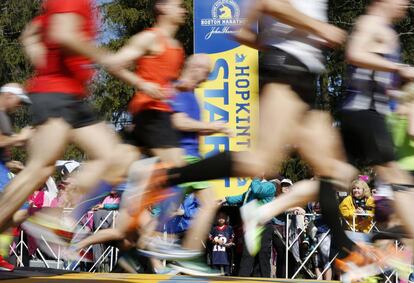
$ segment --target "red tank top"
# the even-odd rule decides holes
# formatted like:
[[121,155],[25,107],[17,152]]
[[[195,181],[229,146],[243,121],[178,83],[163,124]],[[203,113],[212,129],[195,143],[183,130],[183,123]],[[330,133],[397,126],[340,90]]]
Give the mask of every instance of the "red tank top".
[[[172,82],[178,78],[184,61],[184,50],[180,47],[171,46],[168,42],[168,39],[156,29],[150,29],[156,32],[160,41],[164,47],[164,51],[154,56],[148,55],[142,57],[137,60],[137,75],[149,82],[158,84],[163,88],[170,88]],[[160,111],[171,112],[172,110],[170,106],[167,102],[155,99],[142,92],[138,91],[131,100],[129,106],[129,111],[134,114],[144,110],[156,110]]]
[[35,75],[28,83],[27,89],[29,93],[50,93],[52,92],[65,93],[82,97],[87,95],[86,87],[94,72],[91,60],[83,56],[79,55],[70,54],[66,52],[57,44],[51,41],[47,36],[50,25],[50,19],[53,15],[61,13],[72,13],[82,17],[83,23],[80,29],[86,35],[89,40],[93,41],[96,34],[96,27],[98,18],[97,11],[94,4],[94,0],[45,0],[43,3],[44,12],[41,16],[34,19],[33,23],[40,25],[42,40],[47,49],[46,58],[46,65],[40,68],[36,68]]

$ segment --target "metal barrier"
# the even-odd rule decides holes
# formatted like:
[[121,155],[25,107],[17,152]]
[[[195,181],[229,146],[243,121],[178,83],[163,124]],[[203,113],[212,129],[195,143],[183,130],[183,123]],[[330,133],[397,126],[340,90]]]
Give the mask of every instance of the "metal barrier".
[[[70,262],[71,261],[63,261],[61,253],[63,248],[59,246],[56,253],[42,234],[39,238],[46,249],[47,247],[49,257],[52,256],[52,260],[57,261],[56,266],[57,269],[76,270],[85,257],[88,252],[92,249],[93,245],[89,246],[79,260]],[[108,271],[112,271],[115,263],[118,257],[118,249],[114,247],[108,246],[102,254],[88,271],[91,272],[95,272],[98,267],[108,259],[110,264]],[[24,239],[24,230],[22,229],[19,237],[19,241],[14,248],[11,244],[10,247],[11,252],[17,259],[17,266],[24,266],[23,260],[24,250],[30,250]],[[112,227],[115,227],[118,211],[110,211],[101,222],[98,227],[94,229],[93,234],[97,233],[98,231],[102,230],[102,225],[112,216]],[[93,219],[93,215],[84,214],[76,223],[76,226],[80,227],[82,231]],[[35,253],[48,269],[50,266],[43,252],[38,247],[35,252]],[[64,214],[68,214],[71,213],[72,209],[64,209]]]
[[[300,237],[306,233],[307,224],[304,222],[303,228],[297,236],[290,242],[291,235],[290,230],[291,232],[292,217],[297,217],[298,215],[291,213],[286,213],[286,228],[285,233],[286,231],[285,239],[286,243],[285,247],[286,249],[285,253],[286,261],[285,266],[286,268],[285,273],[287,279],[289,276],[289,253],[295,244],[299,243]],[[316,278],[316,275],[310,270],[306,267],[306,263],[314,256],[318,248],[324,239],[329,235],[329,230],[323,237],[316,245],[304,260],[300,259],[300,258],[295,260],[301,265],[295,272],[291,279],[294,279],[299,273],[302,269],[305,270],[308,275],[312,278]],[[316,216],[316,214],[304,214],[303,217],[312,217]],[[328,269],[327,268],[322,272],[322,276]]]
[[[300,265],[293,275],[291,279],[293,279],[303,270],[312,278],[319,280],[323,278],[321,277],[328,271],[331,266],[337,255],[333,256],[331,260],[327,266],[318,277],[306,268],[306,264],[312,257],[316,253],[318,248],[321,244],[323,240],[327,237],[330,231],[327,231],[322,237],[316,244],[305,259],[298,261]],[[288,232],[291,231],[290,227],[292,222],[291,220],[292,216],[298,216],[291,213],[287,213],[286,218],[286,233],[285,237],[286,245],[286,278],[288,278],[289,262],[289,252],[292,248],[294,244],[298,242],[303,234],[305,233],[308,223],[304,222],[304,229],[290,242],[291,234]],[[392,283],[394,276],[395,283],[399,282],[398,272],[394,270],[395,271],[390,272],[386,272],[382,269],[382,274],[384,275],[386,283]],[[344,221],[349,227],[352,232],[356,232],[356,218],[361,217],[372,216],[372,214],[361,213],[359,214],[353,214],[353,221],[351,226],[345,219]],[[372,221],[369,231],[370,233],[374,228],[376,231],[380,231],[376,225],[375,221]],[[404,250],[404,245],[403,247],[399,241],[395,241],[395,248],[399,250]],[[303,216],[306,218],[312,218],[315,216],[321,216],[318,214],[310,214],[308,213]]]
[[[337,256],[338,255],[333,256],[331,260],[318,277],[311,271],[305,266],[308,262],[315,254],[325,238],[329,235],[330,231],[328,230],[316,244],[308,254],[305,259],[296,260],[299,265],[291,279],[295,279],[301,271],[305,271],[311,278],[319,280],[323,278],[322,277],[329,269],[332,265]],[[286,260],[285,264],[286,268],[286,278],[288,278],[289,264],[289,252],[293,249],[294,244],[298,243],[302,236],[306,233],[306,229],[310,222],[308,223],[304,222],[304,229],[297,234],[292,241],[290,240],[292,235],[290,232],[292,223],[292,217],[297,217],[298,215],[291,213],[287,213],[285,225],[286,225],[285,243],[286,253]],[[382,274],[384,275],[386,283],[393,283],[393,276],[395,279],[395,283],[399,282],[398,271],[386,272],[383,269]],[[353,217],[353,221],[352,225],[345,221],[349,227],[352,232],[356,232],[356,218],[359,217],[372,216],[372,214],[355,214]],[[369,231],[370,232],[375,229],[376,231],[380,231],[376,225],[375,221],[372,221]],[[305,219],[306,218],[311,219],[316,216],[320,216],[320,214],[312,214],[308,213],[303,215]],[[401,250],[405,249],[400,242],[395,241],[395,248]]]
[[[306,258],[298,260],[299,267],[297,269],[291,279],[295,279],[301,271],[304,271],[312,278],[320,280],[324,274],[328,271],[337,255],[333,256],[331,260],[318,277],[306,265],[315,254],[325,238],[330,234],[329,229],[313,247]],[[301,238],[306,232],[308,226],[313,220],[308,223],[304,222],[303,228],[291,241],[291,232],[292,216],[299,216],[292,213],[287,213],[285,225],[286,225],[285,238],[284,240],[286,256],[286,278],[288,278],[289,270],[289,253],[295,244],[299,242]],[[60,246],[56,254],[45,238],[41,236],[43,243],[49,249],[49,254],[53,254],[53,259],[57,261],[56,266],[57,269],[73,270],[77,269],[87,253],[92,249],[93,245],[89,246],[85,251],[81,258],[75,262],[67,262],[62,259]],[[88,271],[93,272],[108,259],[110,263],[109,271],[112,271],[117,260],[119,249],[109,246],[105,250]],[[24,233],[23,229],[20,233],[19,241],[14,248],[10,244],[11,253],[16,256],[18,266],[24,266],[23,261],[24,249],[28,250],[28,246],[24,241]],[[101,230],[102,226],[109,217],[113,217],[112,228],[116,225],[118,211],[110,211],[103,220],[98,227],[94,230],[94,234]],[[75,223],[78,227],[86,217],[86,221],[81,226],[82,230],[92,221],[93,215],[86,214]],[[351,231],[355,232],[356,228],[356,218],[360,216],[373,216],[368,214],[354,214],[352,226],[345,220]],[[395,270],[389,274],[384,273],[386,283],[392,283],[393,275],[398,283],[398,275]],[[37,247],[36,253],[47,268],[50,267],[43,252]],[[303,215],[304,219],[312,219],[320,214],[312,214],[308,213]],[[380,231],[373,220],[369,231],[374,230]],[[396,241],[395,244],[396,249],[403,249],[400,243]],[[71,209],[65,209],[64,212],[68,214],[73,210]],[[164,238],[166,237],[164,232]]]

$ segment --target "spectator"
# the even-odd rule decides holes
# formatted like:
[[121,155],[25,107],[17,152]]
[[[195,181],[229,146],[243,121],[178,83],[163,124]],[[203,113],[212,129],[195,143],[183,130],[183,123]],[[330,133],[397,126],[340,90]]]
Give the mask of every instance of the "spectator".
[[4,84],[0,89],[0,137],[2,140],[2,145],[0,148],[0,190],[3,191],[4,187],[10,182],[10,172],[16,170],[20,170],[24,167],[20,162],[11,160],[11,148],[25,145],[25,144],[31,136],[32,132],[31,128],[25,128],[18,134],[14,134],[12,125],[9,114],[16,110],[21,104],[31,104],[30,100],[22,86],[16,83]]
[[[272,219],[273,227],[273,237],[272,242],[276,255],[276,278],[283,278],[292,277],[294,273],[295,269],[297,265],[297,261],[300,260],[299,253],[299,245],[297,241],[291,248],[289,252],[288,261],[288,274],[286,277],[286,245],[285,247],[286,239],[286,224],[287,212],[297,216],[305,213],[304,209],[299,207],[294,207],[285,212]],[[294,183],[289,179],[283,179],[278,187],[277,195],[289,192],[291,187]],[[297,234],[296,227],[298,226],[294,225],[299,222],[294,217],[292,222],[290,226],[289,237],[289,241],[293,241]]]
[[45,194],[42,187],[39,189],[33,192],[34,193],[29,196],[29,203],[30,207],[32,207],[38,209],[42,208],[44,203]]
[[[329,265],[330,260],[331,240],[331,234],[326,234],[329,230],[328,224],[324,223],[321,214],[320,206],[319,202],[314,202],[309,205],[310,212],[314,214],[311,221],[308,226],[308,230],[312,241],[315,245],[320,244],[314,257],[313,257],[315,269],[316,274],[318,279],[323,278],[323,280],[332,280],[332,269]],[[322,272],[326,269],[325,273],[322,276]]]
[[186,195],[180,207],[172,214],[173,218],[166,223],[166,229],[167,233],[172,234],[176,234],[179,238],[183,238],[184,234],[189,228],[192,220],[198,211],[200,207],[200,201],[196,198],[194,193],[190,194]]
[[74,208],[79,200],[79,196],[81,193],[76,189],[75,181],[72,176],[74,173],[78,171],[80,167],[80,163],[73,161],[57,161],[56,164],[58,171],[59,169],[62,176],[61,181],[58,186],[58,190],[57,194],[56,199],[52,200],[52,207],[67,208]]
[[[87,232],[88,230],[93,231],[108,229],[114,228],[115,224],[115,219],[117,216],[116,212],[119,208],[120,201],[121,195],[119,191],[119,187],[114,187],[106,196],[102,195],[102,202],[94,207],[93,207],[92,211],[88,211],[82,218],[81,223],[84,227],[84,231]],[[96,261],[101,257],[108,247],[114,245],[111,243],[102,243],[104,244],[93,245],[92,249],[86,254],[84,258],[88,261]],[[110,262],[106,258],[100,266],[100,270],[104,272],[108,272],[108,265]],[[81,270],[84,268],[81,266]]]
[[352,194],[344,199],[341,203],[339,207],[341,213],[344,218],[348,223],[352,230],[356,232],[362,232],[366,233],[369,232],[372,226],[372,222],[375,208],[374,200],[371,196],[370,188],[365,181],[359,180],[355,180],[352,184]]
[[58,207],[63,209],[66,208],[72,208],[76,206],[76,202],[74,196],[75,194],[76,196],[76,189],[73,177],[69,175],[62,179],[58,187],[59,191],[58,190],[57,199],[52,203]]
[[[254,258],[250,255],[244,243],[243,246],[243,251],[239,269],[238,276],[247,277],[266,277],[270,278],[271,270],[270,265],[271,249],[271,245],[273,230],[271,223],[268,223],[265,227],[261,242],[261,248],[258,254]],[[225,201],[230,205],[243,205],[255,199],[257,200],[262,204],[272,201],[276,192],[275,185],[263,179],[254,178],[248,190],[242,195],[226,197]]]
[[[32,134],[32,130],[29,128],[23,128],[19,134],[14,134],[11,121],[9,115],[21,105],[24,104],[31,104],[30,100],[22,86],[16,83],[9,83],[4,85],[0,89],[0,138],[2,141],[2,145],[0,148],[0,192],[2,192],[11,179],[11,171],[20,170],[24,167],[20,162],[14,161],[11,160],[11,147],[23,146],[28,141]],[[9,263],[0,255],[0,270],[5,271],[10,271],[14,270],[14,266]]]
[[230,275],[230,270],[231,262],[229,254],[229,248],[233,246],[234,235],[232,227],[228,225],[228,217],[224,212],[219,212],[217,216],[217,224],[211,231],[209,235],[209,240],[212,242],[213,246],[211,257],[211,263],[213,267],[218,269],[222,271],[226,275]]
[[97,210],[101,209],[108,210],[117,210],[119,209],[120,199],[120,194],[114,189],[112,189],[109,194],[105,197],[101,204],[97,205],[94,209]]
[[43,207],[56,207],[57,201],[58,189],[54,179],[51,177],[49,177],[44,187],[44,191],[45,195],[44,196],[44,200]]

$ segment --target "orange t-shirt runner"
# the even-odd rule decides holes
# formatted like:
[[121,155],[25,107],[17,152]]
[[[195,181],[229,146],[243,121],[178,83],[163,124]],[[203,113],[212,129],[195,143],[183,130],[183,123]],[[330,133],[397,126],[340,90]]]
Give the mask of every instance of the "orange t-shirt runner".
[[[178,78],[184,61],[184,50],[180,47],[171,46],[168,42],[168,39],[158,31],[155,28],[151,29],[157,33],[164,48],[163,52],[154,56],[143,56],[137,60],[137,75],[146,81],[158,84],[163,88],[167,89],[172,88],[172,82]],[[132,99],[129,105],[129,109],[130,113],[135,114],[144,110],[155,110],[167,112],[173,112],[168,102],[155,99],[142,92],[138,91]]]
[[86,57],[71,54],[49,39],[47,35],[50,27],[50,19],[54,14],[69,13],[73,13],[79,15],[83,20],[82,30],[87,39],[94,40],[97,32],[97,21],[98,17],[97,10],[94,4],[94,0],[45,0],[43,3],[43,11],[42,15],[34,19],[32,23],[41,25],[41,33],[43,44],[47,47],[46,62],[45,66],[36,68],[34,77],[28,83],[27,89],[29,93],[65,93],[81,97],[87,96],[86,86],[94,74],[94,70],[92,67],[92,62]]

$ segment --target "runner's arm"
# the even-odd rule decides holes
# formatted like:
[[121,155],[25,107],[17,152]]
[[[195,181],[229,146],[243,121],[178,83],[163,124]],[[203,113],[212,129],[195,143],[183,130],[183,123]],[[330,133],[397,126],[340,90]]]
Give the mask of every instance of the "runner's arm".
[[125,66],[129,66],[134,65],[137,60],[143,56],[149,53],[152,45],[156,42],[157,36],[154,32],[150,31],[145,31],[132,36],[129,40],[119,51],[107,58],[107,60],[114,64],[125,67]]
[[276,18],[280,21],[291,26],[314,34],[318,34],[320,30],[327,24],[311,17],[299,11],[291,4],[291,0],[264,0],[262,8],[264,13],[268,14]]
[[373,52],[370,49],[376,40],[375,36],[377,23],[372,17],[366,16],[362,16],[357,22],[355,26],[354,31],[351,35],[346,50],[346,59],[351,64],[359,67],[378,71],[393,72],[398,72],[400,69],[400,65],[386,59],[380,55]]
[[[345,39],[345,32],[338,28],[330,24],[311,17],[299,11],[291,4],[291,0],[258,0],[254,8],[252,8],[247,20],[242,30],[244,33],[248,28],[250,31],[250,27],[263,13],[271,16],[286,24],[296,28],[318,36],[323,39],[326,40],[329,45],[334,46],[342,44]],[[244,39],[248,44],[253,42],[252,34],[246,33]]]
[[140,58],[150,52],[151,47],[154,43],[157,37],[155,33],[150,31],[144,31],[132,37],[127,44],[116,53],[106,58],[104,65],[111,66],[108,70],[110,73],[126,83],[156,99],[163,99],[168,97],[169,93],[161,89],[161,87],[157,84],[146,81],[135,73],[127,69],[128,66],[132,65]]
[[20,41],[23,46],[23,50],[25,54],[29,59],[31,63],[35,66],[43,66],[45,63],[45,59],[46,49],[44,45],[41,41],[40,31],[41,25],[37,22],[32,21],[26,25],[20,37]]
[[177,112],[172,115],[172,121],[173,125],[177,130],[185,132],[196,132],[203,135],[211,135],[217,133],[222,133],[227,134],[229,130],[227,126],[223,123],[215,123],[200,121],[191,118],[185,113],[181,112]]
[[86,35],[81,28],[84,20],[81,16],[75,13],[59,13],[51,16],[50,21],[50,28],[47,35],[50,40],[58,44],[65,49],[73,53],[87,57],[97,63],[100,63],[107,56],[108,52],[105,50],[96,46]]
[[0,135],[0,147],[15,146],[22,145],[20,144],[24,143],[27,139],[21,135],[18,134],[9,136],[1,134]]
[[248,8],[249,12],[247,15],[246,20],[240,30],[238,30],[234,37],[236,41],[242,44],[255,49],[260,49],[260,45],[258,41],[257,33],[252,30],[252,26],[257,22],[261,14],[262,1],[256,1]]
[[81,26],[83,21],[82,17],[74,13],[60,13],[52,16],[50,25],[51,27],[48,35],[50,39],[73,53],[85,56],[102,65],[108,70],[108,72],[129,84],[140,89],[145,82],[132,72],[126,69],[127,65],[133,62],[134,59],[137,59],[145,53],[144,46],[149,42],[148,38],[138,35],[132,38],[129,43],[117,53],[111,56],[108,51],[107,51],[94,45],[81,30]]

